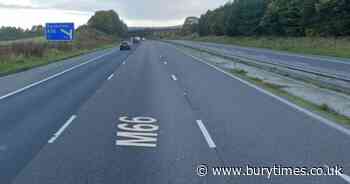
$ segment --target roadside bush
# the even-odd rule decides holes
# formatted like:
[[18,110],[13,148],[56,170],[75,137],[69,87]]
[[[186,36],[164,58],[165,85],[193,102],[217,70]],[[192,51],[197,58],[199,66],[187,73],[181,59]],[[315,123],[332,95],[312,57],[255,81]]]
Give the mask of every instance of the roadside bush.
[[11,52],[11,47],[7,46],[0,46],[0,62],[4,62],[6,59],[7,58],[10,56]]
[[81,26],[79,29],[78,27],[76,39],[74,43],[75,43],[75,47],[79,49],[88,49],[95,48],[98,46],[107,44],[111,44],[117,40],[111,36],[104,33],[93,28],[91,28],[87,26]]
[[333,110],[326,104],[322,104],[321,106],[320,104],[320,108],[322,111],[329,112]]
[[18,58],[23,57],[28,58],[33,57],[37,57],[41,58],[45,56],[49,53],[50,50],[53,50],[65,52],[71,52],[75,49],[75,45],[72,41],[72,43],[64,42],[55,43],[41,42],[15,42],[13,43],[8,45],[0,46],[0,61],[2,62],[17,61],[12,59],[14,58]]
[[72,51],[74,48],[74,46],[72,42],[55,42],[53,43],[48,43],[49,48],[52,49],[56,49],[60,51],[63,51],[67,52],[68,51]]
[[43,57],[47,49],[47,45],[44,43],[26,42],[22,42],[24,43],[12,43],[11,48],[11,54],[17,55],[22,55],[26,57]]

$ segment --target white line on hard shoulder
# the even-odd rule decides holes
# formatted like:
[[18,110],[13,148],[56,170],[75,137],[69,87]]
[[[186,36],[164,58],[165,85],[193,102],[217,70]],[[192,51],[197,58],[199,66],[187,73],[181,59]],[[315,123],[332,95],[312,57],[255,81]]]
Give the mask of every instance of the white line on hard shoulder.
[[343,174],[338,175],[343,179],[349,183],[350,183],[350,176]]
[[77,117],[78,116],[74,115],[70,117],[67,121],[54,135],[48,142],[48,143],[52,143],[55,142],[55,141],[64,131]]
[[38,81],[24,87],[14,91],[2,96],[0,96],[0,100],[7,98],[22,92],[36,86],[41,84],[50,80],[58,77],[66,73],[83,66],[88,64],[107,55],[111,54],[111,52],[108,52],[108,53],[101,55],[97,57],[91,59],[85,62],[74,66],[68,69],[61,72],[55,74],[42,80]]
[[174,75],[171,75],[172,80],[177,81],[177,77],[173,74]]
[[314,113],[291,102],[268,91],[246,81],[227,72],[211,64],[206,62],[199,58],[183,52],[177,48],[175,48],[175,49],[184,54],[202,63],[207,65],[216,70],[221,72],[230,77],[239,81],[244,84],[257,90],[258,91],[276,99],[281,102],[305,114],[313,118],[318,120],[324,124],[337,130],[347,135],[348,136],[350,136],[350,130],[334,122]]
[[216,148],[216,146],[214,142],[206,128],[203,123],[202,120],[196,120],[197,123],[201,131],[207,142],[209,146],[209,148]]
[[[349,183],[350,183],[350,176],[343,174],[342,174],[338,175],[338,176]],[[329,169],[330,167],[327,165],[325,165],[323,166]]]
[[114,76],[114,74],[111,74],[107,79],[107,80],[111,80]]

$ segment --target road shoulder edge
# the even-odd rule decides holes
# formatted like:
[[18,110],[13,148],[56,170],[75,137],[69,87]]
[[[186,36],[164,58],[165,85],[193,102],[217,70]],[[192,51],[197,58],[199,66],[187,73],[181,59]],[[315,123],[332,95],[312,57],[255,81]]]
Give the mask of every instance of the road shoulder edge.
[[300,106],[295,103],[291,102],[291,101],[277,95],[249,81],[237,76],[207,62],[202,59],[192,55],[185,53],[180,50],[175,46],[169,43],[172,46],[179,52],[194,59],[194,60],[206,65],[211,68],[222,73],[231,78],[237,80],[242,83],[250,87],[255,89],[260,92],[273,98],[284,104],[317,120],[330,127],[331,127],[348,136],[350,136],[350,129],[346,128],[338,123],[334,122],[333,121],[322,116],[310,110]]

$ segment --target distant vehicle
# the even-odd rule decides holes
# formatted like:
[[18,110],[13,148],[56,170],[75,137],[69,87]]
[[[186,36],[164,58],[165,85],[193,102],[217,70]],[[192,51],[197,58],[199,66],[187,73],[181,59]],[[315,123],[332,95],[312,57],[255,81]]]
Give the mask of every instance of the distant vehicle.
[[123,41],[120,45],[120,50],[130,50],[131,48],[130,44],[126,41]]
[[136,44],[140,43],[141,39],[140,37],[133,37],[132,40],[133,43]]

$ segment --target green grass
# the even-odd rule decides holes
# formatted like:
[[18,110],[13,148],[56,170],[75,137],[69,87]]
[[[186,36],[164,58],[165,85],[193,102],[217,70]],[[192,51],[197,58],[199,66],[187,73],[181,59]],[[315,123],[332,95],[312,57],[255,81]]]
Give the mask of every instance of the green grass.
[[242,69],[235,69],[233,70],[236,74],[237,73],[241,75],[246,75],[247,73],[248,72]]
[[263,48],[284,51],[295,53],[306,54],[320,55],[337,57],[350,58],[350,37],[345,37],[336,39],[332,38],[322,38],[318,37],[314,38],[308,37],[293,38],[289,37],[239,37],[217,36],[209,36],[205,37],[197,37],[190,40],[199,41],[210,42],[228,44],[232,44],[241,46]]
[[264,89],[284,98],[294,103],[299,106],[303,107],[328,119],[330,119],[338,123],[346,125],[350,125],[350,118],[346,116],[342,115],[338,113],[334,110],[330,108],[327,104],[318,105],[310,102],[300,97],[295,96],[290,94],[282,89],[284,87],[279,85],[269,83],[257,78],[250,77],[246,75],[246,71],[245,73],[240,72],[237,70],[231,70],[230,72],[234,75],[239,76],[239,77],[252,83],[263,88]]
[[68,52],[60,51],[56,49],[52,49],[48,50],[43,57],[32,57],[16,56],[12,56],[9,58],[5,59],[2,61],[0,61],[0,76],[8,75],[14,73],[24,71],[32,68],[41,66],[60,61],[66,59],[84,54],[98,50],[103,49],[110,48],[116,45],[114,44],[109,44],[111,45],[106,45],[93,49],[87,49],[75,50]]

